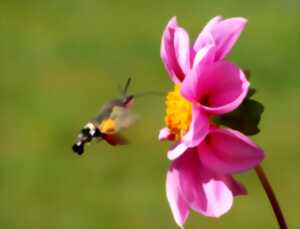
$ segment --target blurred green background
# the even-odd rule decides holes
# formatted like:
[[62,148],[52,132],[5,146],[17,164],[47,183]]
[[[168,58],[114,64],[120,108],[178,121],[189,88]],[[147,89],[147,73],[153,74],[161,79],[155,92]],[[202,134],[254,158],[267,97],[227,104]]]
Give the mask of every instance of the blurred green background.
[[[208,1],[195,0],[189,1],[144,1],[48,0],[34,1],[0,0],[0,7],[0,189],[0,228],[7,229],[94,229],[98,228],[159,229],[177,228],[174,222],[165,197],[165,176],[169,163],[165,156],[169,144],[157,142],[158,129],[163,126],[164,97],[146,97],[137,99],[134,109],[139,115],[138,123],[127,132],[132,144],[124,147],[112,147],[104,143],[90,145],[83,157],[78,157],[70,151],[72,143],[82,125],[97,112],[102,103],[119,94],[119,86],[123,85],[129,75],[133,80],[130,91],[134,93],[153,91],[167,92],[172,86],[159,57],[160,40],[163,29],[171,16],[177,15],[180,24],[187,28],[193,39],[206,22],[215,15],[222,15],[226,17],[243,16],[249,20],[248,26],[229,58],[243,67],[252,70],[252,83],[259,91],[256,98],[264,103],[266,108],[260,127],[262,131],[255,139],[267,151],[267,158],[263,164],[276,191],[291,228],[300,228],[299,215],[299,188],[300,93],[299,49],[300,45],[300,4],[299,0],[247,1],[230,0]],[[221,219],[212,219],[192,214],[185,228],[278,228],[267,200],[253,171],[239,176],[240,180],[246,184],[249,190],[249,196],[235,199],[234,208]]]

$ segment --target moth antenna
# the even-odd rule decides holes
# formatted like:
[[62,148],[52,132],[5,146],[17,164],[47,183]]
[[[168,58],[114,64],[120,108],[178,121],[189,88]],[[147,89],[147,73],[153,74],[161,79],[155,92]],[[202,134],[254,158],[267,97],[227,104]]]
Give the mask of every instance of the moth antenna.
[[123,91],[123,92],[124,97],[127,93],[128,88],[131,82],[131,77],[128,78]]

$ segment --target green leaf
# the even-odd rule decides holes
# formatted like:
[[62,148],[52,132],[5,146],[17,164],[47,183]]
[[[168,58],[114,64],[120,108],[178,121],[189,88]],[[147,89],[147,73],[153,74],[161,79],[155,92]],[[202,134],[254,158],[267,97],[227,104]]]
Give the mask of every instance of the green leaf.
[[215,117],[213,121],[218,124],[226,126],[239,131],[247,135],[254,135],[258,133],[260,131],[258,127],[259,121],[260,123],[261,116],[264,110],[264,106],[259,102],[255,100],[247,98],[236,110],[230,113],[221,116]]

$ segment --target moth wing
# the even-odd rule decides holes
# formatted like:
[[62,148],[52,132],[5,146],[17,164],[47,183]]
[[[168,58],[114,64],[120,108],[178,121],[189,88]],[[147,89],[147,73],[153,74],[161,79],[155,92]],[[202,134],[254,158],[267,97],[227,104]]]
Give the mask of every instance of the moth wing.
[[127,139],[121,135],[119,134],[108,134],[103,136],[103,139],[111,145],[115,146],[116,145],[127,145],[129,143]]
[[121,129],[130,127],[131,126],[135,123],[137,119],[137,115],[131,112],[130,109],[118,106],[115,106],[112,111],[110,118],[115,121],[117,132]]
[[102,121],[99,126],[101,133],[113,135],[119,132],[121,129],[130,127],[130,126],[136,122],[137,118],[137,116],[128,109],[124,107],[118,106],[114,106],[110,115],[109,118]]

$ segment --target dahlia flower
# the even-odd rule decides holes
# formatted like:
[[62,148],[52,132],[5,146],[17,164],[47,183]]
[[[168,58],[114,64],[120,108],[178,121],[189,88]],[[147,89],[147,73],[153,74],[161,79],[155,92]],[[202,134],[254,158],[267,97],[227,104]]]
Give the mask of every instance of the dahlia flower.
[[234,18],[223,20],[219,17],[215,17],[205,26],[192,47],[190,47],[188,35],[185,30],[177,25],[176,18],[171,19],[167,26],[163,35],[161,47],[161,56],[167,71],[175,85],[174,90],[168,93],[166,100],[166,114],[165,121],[166,127],[161,130],[159,136],[160,140],[176,141],[168,153],[168,158],[173,160],[167,176],[166,188],[168,200],[176,223],[182,227],[187,219],[190,209],[207,216],[218,217],[224,214],[231,208],[234,195],[246,194],[246,189],[233,178],[233,174],[249,170],[260,164],[264,157],[263,150],[247,137],[238,131],[227,128],[221,128],[212,121],[211,117],[228,113],[238,108],[248,93],[249,83],[243,71],[236,65],[224,59],[239,37],[247,21],[242,18]]

